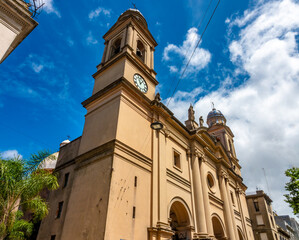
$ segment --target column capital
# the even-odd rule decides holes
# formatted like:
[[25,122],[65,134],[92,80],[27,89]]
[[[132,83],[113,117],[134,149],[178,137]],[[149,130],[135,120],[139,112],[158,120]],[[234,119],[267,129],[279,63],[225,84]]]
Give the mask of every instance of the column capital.
[[188,148],[186,153],[188,158],[191,158],[192,154],[190,148],[189,150]]
[[226,181],[229,180],[227,172],[221,169],[219,172],[220,177],[224,178]]
[[238,193],[240,195],[245,195],[245,191],[241,188],[239,184],[237,182],[236,186],[236,190],[235,188],[236,193]]
[[238,193],[240,195],[245,195],[245,193],[242,189],[238,188],[236,188],[236,193]]
[[204,159],[205,155],[204,152],[201,151],[197,149],[195,149],[194,154],[195,156],[199,158]]

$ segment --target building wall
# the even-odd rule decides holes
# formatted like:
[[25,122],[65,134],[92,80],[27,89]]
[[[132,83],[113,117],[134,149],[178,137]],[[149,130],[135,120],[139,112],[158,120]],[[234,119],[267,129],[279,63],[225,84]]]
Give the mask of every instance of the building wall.
[[[255,194],[251,194],[246,197],[247,199],[247,203],[250,215],[250,219],[252,220],[252,225],[255,239],[258,240],[277,240],[278,238],[278,232],[274,218],[273,211],[271,205],[272,200],[262,191],[260,190]],[[259,211],[257,211],[254,205],[254,202],[257,202]]]
[[0,33],[1,31],[0,40],[1,43],[0,48],[0,59],[2,59],[7,51],[10,47],[10,46],[16,37],[18,33],[15,29],[11,29],[8,25],[3,22],[0,22]]
[[24,1],[18,0],[0,0],[0,33],[1,31],[0,40],[0,63],[2,63],[7,57],[28,35],[38,24],[32,17],[27,5]]

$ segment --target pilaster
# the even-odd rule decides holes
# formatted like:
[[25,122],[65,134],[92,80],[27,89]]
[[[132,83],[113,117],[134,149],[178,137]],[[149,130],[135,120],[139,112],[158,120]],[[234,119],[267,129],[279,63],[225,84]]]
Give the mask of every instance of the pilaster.
[[238,206],[239,206],[242,222],[243,230],[245,238],[247,240],[248,238],[246,226],[246,220],[244,215],[243,206],[242,207],[240,196],[245,195],[245,192],[237,185],[236,191]]
[[200,171],[199,160],[199,156],[204,153],[202,153],[197,151],[196,152],[192,154],[192,176],[194,180],[193,190],[194,194],[195,211],[196,221],[196,225],[197,229],[196,229],[199,235],[207,235],[206,215],[205,212],[204,201],[202,187],[201,175]]
[[237,240],[234,229],[233,224],[233,217],[231,214],[230,207],[230,203],[228,198],[227,189],[228,174],[222,169],[219,169],[219,174],[218,172],[220,183],[220,190],[221,194],[224,204],[224,213],[227,230],[228,238],[231,240]]
[[204,154],[200,156],[200,170],[202,185],[203,193],[203,197],[205,210],[205,214],[207,229],[209,236],[214,236],[213,229],[211,218],[210,208],[209,193],[206,177],[206,160]]

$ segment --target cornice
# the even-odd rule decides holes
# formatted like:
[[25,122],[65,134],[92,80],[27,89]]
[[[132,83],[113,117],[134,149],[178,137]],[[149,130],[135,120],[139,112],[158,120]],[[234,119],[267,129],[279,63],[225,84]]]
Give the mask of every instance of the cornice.
[[221,199],[217,197],[213,194],[209,192],[209,194],[208,192],[210,200],[212,200],[219,205],[222,206],[224,205],[224,203]]
[[150,167],[152,164],[152,159],[147,157],[139,152],[120,141],[119,140],[115,140],[115,148],[116,148],[127,154],[140,162],[145,164]]
[[190,181],[187,180],[183,178],[174,172],[167,168],[166,172],[168,177],[169,177],[173,179],[179,183],[190,189],[191,187]]
[[[38,25],[38,24],[31,16],[31,14],[28,9],[27,11],[27,15],[24,11],[26,11],[23,7],[17,6],[15,1],[5,1],[5,5],[4,6],[3,1],[0,1],[1,5],[0,3],[0,11],[2,11],[17,22],[23,26],[28,25],[28,21],[29,22],[34,26]],[[22,8],[22,10],[19,9]],[[5,6],[6,4],[6,8]]]
[[122,85],[123,86],[125,86],[130,89],[134,91],[135,94],[142,98],[149,106],[151,101],[151,100],[145,96],[142,92],[138,91],[135,91],[136,89],[136,87],[125,78],[123,77],[121,77],[101,90],[94,94],[90,97],[81,103],[83,107],[87,108],[91,103],[102,97],[106,94],[112,89]]

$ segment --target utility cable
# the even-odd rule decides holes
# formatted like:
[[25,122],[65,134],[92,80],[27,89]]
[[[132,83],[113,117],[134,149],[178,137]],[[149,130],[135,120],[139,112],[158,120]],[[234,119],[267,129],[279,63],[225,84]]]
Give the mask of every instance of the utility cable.
[[[203,16],[200,22],[197,27],[197,28],[199,32],[200,26],[201,28],[202,22],[203,22],[210,7],[212,2],[214,1],[212,0],[210,0],[208,7],[207,7]],[[186,56],[189,55],[189,52],[191,48],[192,44],[191,44],[189,48],[188,48]],[[166,96],[168,96],[171,90],[171,86],[170,84],[169,89]],[[195,36],[194,35],[191,41],[191,43],[194,41]]]
[[220,2],[220,0],[218,0],[216,7],[215,7],[213,12],[207,24],[206,25],[204,30],[200,37],[200,38],[197,43],[187,63],[181,75],[180,76],[178,83],[177,83],[175,88],[170,98],[169,99],[167,105],[166,103],[166,107],[168,106],[178,86],[181,80],[185,73],[186,69],[187,69],[194,54],[205,33],[216,11],[216,9],[217,9]]

